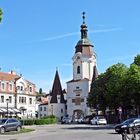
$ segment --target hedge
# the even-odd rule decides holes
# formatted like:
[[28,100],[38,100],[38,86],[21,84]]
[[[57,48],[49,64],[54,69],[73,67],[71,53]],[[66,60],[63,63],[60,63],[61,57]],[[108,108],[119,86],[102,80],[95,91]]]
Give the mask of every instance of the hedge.
[[44,117],[39,119],[27,119],[21,120],[22,124],[25,125],[39,125],[50,124],[54,124],[58,122],[58,119],[54,116],[51,115],[51,116]]

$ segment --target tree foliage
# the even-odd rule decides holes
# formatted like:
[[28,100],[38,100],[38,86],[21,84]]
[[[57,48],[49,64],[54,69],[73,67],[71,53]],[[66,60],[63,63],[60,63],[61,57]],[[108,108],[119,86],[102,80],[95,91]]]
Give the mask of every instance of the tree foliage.
[[99,109],[105,110],[106,107],[113,108],[111,109],[116,109],[120,106],[121,106],[125,109],[129,107],[130,106],[140,107],[140,63],[140,55],[137,55],[134,59],[133,65],[132,63],[129,68],[125,65],[121,63],[119,63],[108,68],[105,72],[98,76],[98,78],[92,84],[92,88],[89,94],[88,101],[89,106],[94,106],[94,107],[98,105],[101,108]]
[[134,59],[134,64],[138,65],[139,67],[140,65],[140,54],[138,54]]
[[2,19],[2,13],[3,15],[1,7],[0,10],[0,23]]
[[39,94],[40,94],[44,93],[42,92],[42,88],[39,89]]

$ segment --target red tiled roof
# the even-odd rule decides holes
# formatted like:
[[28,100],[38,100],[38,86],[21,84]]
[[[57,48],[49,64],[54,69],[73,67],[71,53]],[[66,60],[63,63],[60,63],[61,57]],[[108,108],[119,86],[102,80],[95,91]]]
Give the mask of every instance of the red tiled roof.
[[17,79],[15,78],[19,78],[19,76],[17,75],[7,73],[1,72],[0,73],[0,80],[6,81],[10,81],[11,79],[11,81]]

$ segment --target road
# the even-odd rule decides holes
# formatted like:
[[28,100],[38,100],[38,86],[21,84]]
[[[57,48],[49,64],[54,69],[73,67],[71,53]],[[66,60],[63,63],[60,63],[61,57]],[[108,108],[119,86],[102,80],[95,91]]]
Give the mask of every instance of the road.
[[113,128],[111,128],[108,126],[100,126],[82,125],[74,125],[72,124],[68,125],[54,124],[56,125],[51,125],[33,126],[27,126],[28,128],[30,127],[35,129],[35,131],[26,133],[19,134],[13,135],[0,135],[0,140],[121,140],[121,135],[115,133]]

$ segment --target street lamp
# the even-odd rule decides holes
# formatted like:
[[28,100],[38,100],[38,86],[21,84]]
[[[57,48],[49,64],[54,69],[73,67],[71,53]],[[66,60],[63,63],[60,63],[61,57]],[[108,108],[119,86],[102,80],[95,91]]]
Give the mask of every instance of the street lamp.
[[7,97],[6,101],[7,105],[7,119],[8,117],[8,107],[9,99]]

